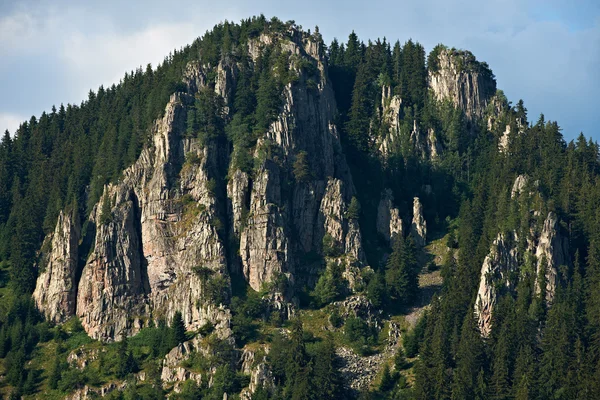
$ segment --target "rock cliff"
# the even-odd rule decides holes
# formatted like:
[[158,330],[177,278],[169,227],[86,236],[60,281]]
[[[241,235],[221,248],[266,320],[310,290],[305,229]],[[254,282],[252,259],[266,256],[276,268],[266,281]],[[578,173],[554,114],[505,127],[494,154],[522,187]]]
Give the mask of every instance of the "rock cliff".
[[518,253],[514,237],[505,237],[505,235],[499,234],[492,244],[490,251],[486,257],[481,268],[479,288],[475,305],[475,311],[482,336],[487,337],[491,333],[492,325],[492,316],[494,307],[496,303],[498,294],[496,289],[498,286],[510,289],[515,284],[509,280],[510,272],[516,270],[519,264]]
[[439,101],[450,100],[458,108],[462,110],[469,119],[476,118],[483,118],[485,110],[490,99],[496,93],[496,82],[493,75],[485,63],[481,63],[476,60],[472,53],[465,51],[459,51],[452,49],[440,48],[435,58],[435,66],[429,66],[428,83],[435,97]]
[[[183,74],[184,92],[174,92],[165,108],[164,115],[153,125],[150,142],[133,165],[125,170],[119,181],[105,186],[104,192],[89,217],[88,225],[95,227],[93,245],[82,268],[77,266],[79,227],[62,213],[54,234],[47,239],[53,250],[49,253],[46,271],[39,276],[35,297],[39,308],[57,322],[77,314],[89,336],[103,340],[117,340],[137,332],[151,320],[165,319],[169,322],[176,311],[180,311],[187,329],[196,329],[209,322],[215,326],[220,337],[228,338],[230,314],[226,306],[230,295],[229,273],[241,273],[251,287],[257,291],[283,274],[291,284],[296,281],[295,271],[304,255],[323,252],[323,237],[328,234],[342,250],[356,276],[365,261],[358,222],[345,216],[354,188],[334,121],[336,109],[335,100],[327,74],[326,61],[320,37],[293,29],[289,35],[262,35],[247,42],[251,62],[258,62],[261,54],[268,50],[288,54],[288,69],[295,77],[283,87],[278,115],[260,135],[252,150],[254,169],[250,172],[227,165],[233,150],[220,138],[201,141],[189,132],[188,115],[195,105],[194,95],[207,89],[213,90],[224,106],[216,112],[227,125],[240,68],[237,63],[226,58],[213,67],[196,62],[189,63]],[[294,165],[303,153],[309,173],[302,177],[296,177]],[[314,267],[302,278],[316,281],[319,268]]]
[[[560,267],[570,263],[567,237],[562,233],[558,219],[554,212],[548,212],[546,217],[541,224],[535,222],[540,214],[540,210],[529,210],[533,221],[525,237],[519,237],[516,231],[499,234],[492,244],[481,268],[479,288],[475,305],[475,312],[481,334],[485,337],[489,336],[492,330],[492,320],[493,310],[501,291],[512,292],[517,285],[521,275],[510,273],[518,270],[523,265],[531,265],[535,274],[534,289],[536,295],[541,295],[542,289],[545,294],[544,299],[547,306],[551,306],[555,295]],[[512,201],[517,202],[522,194],[526,196],[539,196],[538,192],[534,190],[529,192],[525,191],[529,184],[529,178],[525,175],[519,175],[515,180],[511,194]],[[526,244],[519,247],[519,242]],[[542,275],[544,284],[540,281]]]
[[[547,304],[551,304],[554,299],[556,290],[559,267],[563,265],[568,265],[569,261],[568,238],[561,234],[557,216],[552,212],[550,212],[544,222],[542,230],[536,247],[535,254],[537,262],[536,267],[536,293],[540,293],[543,288],[545,292]],[[541,287],[542,283],[538,280],[544,268],[545,287]]]
[[412,130],[403,132],[402,129],[402,98],[398,95],[391,95],[391,88],[383,85],[382,90],[381,119],[384,129],[381,135],[375,138],[376,146],[382,158],[386,160],[393,154],[401,151],[403,141],[407,141],[417,156],[425,160],[435,160],[442,152],[442,144],[433,129],[421,129],[416,120],[412,120]]
[[[33,297],[39,309],[43,310],[47,319],[57,323],[63,322],[75,313],[77,283],[76,279],[80,230],[78,218],[74,215],[60,212],[54,232],[46,238],[42,256],[44,267],[39,275]],[[44,248],[50,248],[44,253]]]

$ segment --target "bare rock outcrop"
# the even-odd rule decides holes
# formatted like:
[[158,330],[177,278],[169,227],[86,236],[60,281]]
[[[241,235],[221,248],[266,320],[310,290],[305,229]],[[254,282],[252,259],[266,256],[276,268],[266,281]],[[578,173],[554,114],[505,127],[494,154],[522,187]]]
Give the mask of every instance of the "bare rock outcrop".
[[[155,124],[152,146],[144,150],[135,164],[126,170],[120,183],[107,186],[99,203],[90,217],[97,227],[94,247],[83,270],[78,290],[77,311],[87,332],[91,337],[112,341],[139,331],[149,317],[171,319],[176,311],[180,311],[188,328],[195,329],[209,321],[228,330],[228,313],[219,311],[218,304],[205,296],[205,279],[219,279],[228,282],[224,247],[218,235],[219,218],[214,191],[210,186],[219,150],[206,145],[202,150],[196,140],[184,139],[186,107],[190,100],[186,94],[174,94],[166,107],[164,117]],[[186,154],[196,154],[194,162],[183,162]],[[223,287],[223,296],[227,296],[227,288]]]
[[275,386],[275,381],[271,370],[267,363],[266,357],[270,348],[264,345],[257,348],[245,348],[242,353],[241,360],[241,372],[250,376],[250,382],[248,387],[243,389],[240,395],[242,399],[250,400],[258,388],[262,388],[271,391]]
[[421,203],[418,197],[413,198],[413,217],[410,232],[416,245],[419,247],[425,246],[427,238],[427,227],[426,222],[423,215],[423,208]]
[[259,291],[264,283],[269,282],[281,274],[292,271],[291,253],[286,226],[287,214],[282,207],[279,167],[273,161],[267,161],[263,167],[256,175],[251,196],[250,209],[246,227],[241,234],[240,245],[240,254],[242,262],[244,276],[252,288]]
[[[519,237],[516,231],[505,233],[500,233],[491,246],[490,251],[486,257],[481,268],[479,288],[475,306],[475,312],[481,334],[485,337],[489,336],[492,330],[492,317],[497,298],[501,294],[498,290],[510,293],[516,288],[521,275],[512,273],[525,263],[529,264],[534,268],[535,276],[535,292],[537,296],[543,291],[545,295],[544,300],[547,306],[551,306],[555,296],[560,266],[570,264],[567,238],[562,234],[558,218],[555,213],[549,212],[541,226],[535,222],[540,215],[540,210],[530,210],[531,218],[531,226],[525,237]],[[513,201],[520,201],[523,195],[539,195],[536,191],[524,192],[529,184],[529,178],[525,175],[521,175],[516,178],[511,195]],[[525,246],[519,246],[519,242],[525,243]],[[543,282],[539,279],[543,275]]]
[[511,192],[511,198],[514,199],[524,192],[524,190],[527,186],[529,182],[529,177],[526,175],[519,175],[515,180]]
[[[194,94],[207,88],[214,90],[224,105],[217,113],[227,122],[228,108],[239,72],[239,65],[225,57],[216,65],[190,62],[182,75],[186,92],[176,92],[170,97],[163,116],[152,125],[149,143],[134,164],[125,170],[119,181],[106,186],[87,223],[95,229],[88,258],[79,274],[66,258],[77,260],[76,245],[68,247],[79,235],[61,219],[56,230],[74,232],[71,239],[55,243],[56,253],[50,257],[50,268],[55,272],[59,258],[61,272],[39,276],[38,305],[46,314],[58,310],[57,321],[77,314],[88,334],[94,338],[110,341],[134,334],[153,320],[164,319],[168,321],[179,311],[188,330],[197,329],[209,322],[216,327],[219,337],[226,338],[232,334],[229,326],[230,314],[226,307],[230,294],[229,271],[240,271],[254,290],[284,274],[293,287],[298,261],[306,254],[322,252],[323,237],[330,234],[339,245],[353,276],[358,276],[365,260],[358,221],[345,215],[355,190],[335,124],[335,98],[327,75],[326,60],[320,35],[308,35],[292,27],[288,33],[262,34],[248,42],[249,54],[254,61],[267,46],[279,46],[294,57],[289,57],[289,73],[296,74],[296,79],[284,86],[279,113],[253,145],[254,171],[249,173],[227,164],[231,157],[229,146],[219,139],[198,139],[189,135],[188,113],[195,105]],[[309,172],[303,176],[295,176],[299,157]],[[80,276],[79,282],[69,281],[70,274]],[[317,68],[306,69],[303,60]],[[61,252],[75,254],[69,258],[61,256]],[[223,182],[226,175],[229,179],[226,188]]]
[[496,283],[499,281],[501,286],[509,288],[514,284],[508,280],[509,274],[517,268],[519,264],[517,247],[513,236],[507,238],[504,234],[499,234],[492,244],[490,252],[485,258],[481,269],[480,277],[480,282],[475,305],[475,312],[480,332],[484,337],[488,337],[491,332],[492,326],[492,316],[494,307],[496,303],[498,294],[496,290]]
[[195,339],[180,344],[171,350],[164,358],[162,363],[161,380],[163,383],[163,387],[167,388],[173,385],[176,392],[178,391],[178,386],[186,380],[194,380],[197,384],[201,384],[202,380],[202,374],[190,371],[183,366],[182,363],[190,358],[194,352],[198,352],[203,350],[198,338],[193,338]]
[[249,190],[249,179],[248,174],[238,169],[236,169],[233,173],[227,185],[228,205],[228,212],[232,219],[232,232],[234,236],[239,238],[240,234],[248,216]]
[[48,235],[44,243],[44,248],[49,246],[49,250],[42,256],[43,268],[39,275],[33,297],[38,308],[43,311],[47,319],[57,323],[64,322],[74,314],[76,303],[76,293],[77,285],[76,278],[78,259],[78,243],[80,235],[79,219],[71,214],[67,214],[61,211],[54,232]]
[[436,99],[440,101],[448,99],[458,108],[462,110],[468,118],[482,118],[487,105],[490,99],[496,92],[496,80],[486,64],[478,62],[470,52],[441,48],[437,55],[435,68],[429,65],[428,81]]
[[[552,212],[550,212],[544,222],[535,252],[536,260],[536,277],[540,276],[541,268],[545,268],[545,285],[544,289],[547,303],[550,304],[553,302],[556,290],[558,270],[561,265],[565,265],[569,264],[568,239],[561,234],[557,216]],[[540,281],[536,278],[536,293],[540,293],[542,289]]]
[[108,383],[98,388],[93,387],[86,385],[70,394],[65,397],[66,400],[84,400],[101,398],[107,396],[111,393],[117,391],[122,391],[127,388],[128,382],[118,381]]
[[324,233],[332,238],[335,245],[342,249],[344,254],[359,262],[363,262],[365,258],[361,242],[362,242],[361,233],[356,220],[347,217],[347,211],[352,191],[350,191],[346,183],[339,179],[330,179],[327,184],[326,190],[321,202],[318,223],[324,229]]
[[343,319],[347,319],[348,317],[353,316],[361,319],[370,325],[379,329],[382,325],[381,316],[382,318],[382,311],[375,308],[365,296],[361,295],[354,295],[344,300],[334,303],[335,306],[339,308],[340,315]]
[[[279,114],[256,145],[255,159],[261,160],[253,178],[249,183],[248,219],[244,229],[240,233],[240,257],[244,276],[255,291],[281,274],[286,275],[290,282],[294,282],[296,268],[302,254],[320,252],[324,235],[330,235],[344,252],[363,263],[364,259],[358,222],[350,220],[344,215],[354,190],[352,180],[342,151],[338,133],[334,121],[336,106],[333,92],[327,76],[326,63],[320,42],[315,37],[292,32],[289,37],[260,37],[252,40],[249,45],[249,52],[254,59],[265,46],[275,44],[281,46],[282,50],[309,60],[317,69],[310,76],[293,58],[290,62],[290,71],[297,74],[297,80],[285,86],[282,95],[283,102]],[[233,189],[229,195],[234,212],[234,225],[238,219],[235,209],[240,202],[239,198],[233,199]],[[294,173],[297,162],[302,162],[306,173],[299,178]],[[238,181],[232,185],[243,184],[238,175],[233,177]],[[287,189],[290,180],[295,181],[291,190]],[[234,226],[234,233],[240,229]]]
[[385,128],[381,136],[376,138],[377,147],[382,158],[386,160],[394,153],[401,152],[402,135],[408,135],[410,143],[415,152],[421,159],[428,160],[434,160],[442,153],[442,146],[433,129],[429,128],[426,132],[420,128],[416,120],[413,120],[413,129],[409,132],[402,132],[401,127],[401,114],[402,100],[399,95],[390,96],[391,88],[388,86],[382,86],[382,123]]
[[398,237],[402,237],[403,233],[403,229],[402,220],[399,214],[399,210],[393,207],[393,196],[391,190],[387,189],[383,191],[378,207],[377,218],[377,232],[390,244]]
[[228,114],[234,88],[238,72],[237,65],[232,62],[228,62],[221,60],[217,67],[217,75],[215,81],[215,91],[223,100],[225,105],[224,114]]

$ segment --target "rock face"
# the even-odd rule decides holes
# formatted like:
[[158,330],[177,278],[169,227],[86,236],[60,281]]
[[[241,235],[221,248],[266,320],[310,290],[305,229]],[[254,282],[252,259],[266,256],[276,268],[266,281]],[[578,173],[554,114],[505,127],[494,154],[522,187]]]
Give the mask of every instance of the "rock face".
[[393,207],[393,196],[391,190],[386,189],[382,194],[378,207],[377,218],[377,232],[386,239],[390,245],[396,237],[402,237],[403,233],[402,219],[399,214],[399,210]]
[[339,246],[347,256],[359,261],[364,261],[364,255],[361,243],[361,235],[357,221],[346,217],[351,191],[343,181],[339,179],[330,179],[327,184],[324,195],[321,200],[318,217],[318,225],[326,235],[331,236],[336,246]]
[[195,340],[182,343],[170,351],[164,358],[162,363],[161,380],[165,388],[175,384],[175,391],[177,391],[179,385],[185,381],[190,379],[196,382],[197,384],[201,384],[202,380],[202,374],[191,372],[180,365],[191,356],[193,352],[202,350],[198,340]]
[[[553,303],[557,282],[558,267],[569,264],[568,239],[561,234],[557,216],[552,212],[550,212],[544,222],[535,252],[536,260],[536,277],[540,276],[541,268],[545,268],[545,288],[546,300],[549,304]],[[536,280],[536,293],[540,293],[542,289],[540,280]]]
[[402,99],[397,95],[391,96],[391,88],[388,86],[382,86],[382,102],[381,109],[382,121],[385,128],[382,136],[375,138],[377,147],[381,156],[384,160],[388,159],[392,153],[397,153],[401,151],[402,136],[407,135],[414,151],[421,159],[432,160],[436,159],[442,152],[442,146],[433,129],[429,129],[425,132],[420,128],[416,120],[413,121],[413,129],[409,132],[401,132],[401,113]]
[[486,63],[479,63],[469,51],[459,51],[452,49],[441,49],[436,58],[437,68],[429,68],[428,81],[436,99],[440,101],[448,99],[458,108],[464,111],[466,116],[470,119],[475,117],[482,118],[486,107],[490,99],[496,93],[496,82]]
[[244,275],[251,287],[258,291],[265,282],[269,282],[281,274],[288,272],[293,272],[293,267],[286,223],[288,215],[281,207],[282,205],[279,169],[273,161],[267,161],[253,182],[253,190],[251,195],[250,210],[246,229],[242,232],[240,242],[240,253]]
[[74,314],[76,302],[76,278],[80,230],[78,218],[71,215],[60,212],[54,232],[46,239],[44,248],[49,245],[51,250],[41,256],[46,266],[39,275],[33,297],[39,309],[43,310],[46,318],[57,323],[63,322]]
[[490,252],[484,260],[481,270],[480,279],[480,283],[475,305],[475,311],[477,318],[479,328],[482,336],[488,337],[492,328],[491,324],[493,309],[496,303],[497,297],[496,287],[495,283],[498,282],[505,287],[510,287],[512,283],[508,279],[509,273],[517,268],[519,264],[518,255],[515,242],[513,237],[508,238],[500,234],[492,244]]
[[361,295],[354,295],[342,301],[336,302],[333,305],[339,308],[340,315],[344,320],[351,316],[359,318],[376,328],[381,329],[381,319],[382,311],[375,308],[365,296]]
[[528,184],[529,182],[529,177],[526,175],[519,175],[515,180],[511,192],[511,199],[514,199],[524,192],[524,190]]
[[[282,48],[291,53],[305,57],[313,61],[317,68],[318,76],[310,77],[298,70],[298,81],[284,87],[281,112],[258,143],[255,152],[255,158],[261,161],[250,185],[247,224],[240,234],[239,250],[243,273],[252,288],[259,290],[262,285],[283,274],[292,282],[301,254],[321,251],[323,236],[328,233],[349,255],[362,262],[363,258],[360,232],[356,223],[346,218],[345,212],[353,194],[354,188],[342,150],[334,120],[336,106],[333,93],[326,74],[325,59],[321,46],[311,37],[302,37],[295,33],[290,40],[279,41]],[[290,196],[286,191],[287,182],[296,180],[291,167],[301,152],[307,155],[306,163],[310,172],[309,176],[295,182]],[[272,44],[272,38],[261,36],[251,42],[249,51],[253,58],[257,57],[263,47]],[[239,208],[240,199],[230,196],[236,222],[235,208]],[[264,154],[278,154],[277,159],[270,157],[262,160]],[[308,79],[316,83],[316,88],[307,85]],[[292,62],[290,69],[297,72],[297,66]],[[298,238],[292,242],[291,237]]]
[[[135,164],[126,170],[120,183],[108,186],[90,218],[96,227],[95,245],[83,270],[78,290],[77,313],[90,336],[105,340],[119,339],[140,329],[148,318],[171,320],[176,311],[181,311],[187,328],[196,329],[208,321],[217,326],[228,328],[228,315],[218,310],[218,304],[205,295],[206,279],[218,279],[224,282],[223,292],[226,296],[227,268],[224,247],[217,231],[219,217],[214,190],[210,188],[210,182],[216,174],[219,152],[209,145],[201,148],[197,140],[184,138],[187,105],[192,101],[187,94],[179,93],[172,96],[166,108],[164,117],[155,123],[152,146],[144,150]],[[194,153],[193,162],[184,160]]]
[[423,208],[421,203],[418,197],[415,197],[413,201],[413,216],[411,228],[410,232],[415,242],[418,247],[423,247],[426,243],[427,231],[426,222],[423,215]]
[[102,386],[98,388],[91,387],[87,385],[80,389],[78,389],[64,398],[67,400],[80,400],[95,399],[107,396],[113,392],[117,391],[119,392],[124,390],[128,386],[127,382],[112,382]]
[[248,387],[242,390],[240,398],[247,400],[250,400],[257,389],[261,387],[269,391],[275,388],[275,382],[272,372],[267,363],[266,357],[269,350],[268,346],[263,346],[258,349],[244,349],[241,358],[241,372],[250,376],[250,382]]
[[[217,112],[225,122],[229,121],[229,107],[240,70],[238,65],[225,57],[215,66],[190,62],[183,73],[184,92],[174,92],[165,108],[164,116],[156,121],[151,130],[150,142],[133,165],[126,169],[118,182],[107,185],[89,217],[89,225],[94,227],[93,243],[81,271],[77,271],[79,227],[64,215],[59,219],[55,233],[47,241],[53,245],[46,270],[38,280],[35,298],[39,307],[52,319],[60,322],[73,315],[79,316],[86,331],[94,338],[110,341],[134,334],[152,320],[171,320],[176,311],[180,311],[187,329],[196,329],[210,321],[221,338],[230,337],[230,311],[224,306],[230,294],[229,272],[241,273],[255,291],[282,275],[293,285],[300,260],[308,253],[321,253],[324,235],[330,235],[344,253],[349,264],[359,272],[365,261],[358,222],[345,216],[354,188],[334,121],[336,108],[333,92],[327,75],[325,54],[319,37],[292,29],[290,34],[262,35],[248,42],[249,53],[254,62],[267,46],[275,46],[295,57],[289,57],[289,71],[297,75],[295,81],[284,86],[279,114],[260,136],[252,151],[255,169],[250,174],[228,163],[238,149],[230,149],[225,137],[203,141],[188,136],[188,110],[193,106],[195,94],[202,90],[214,90],[224,106]],[[296,177],[294,166],[300,154],[306,154],[307,176]],[[309,72],[303,67],[307,61],[316,67]],[[282,304],[291,299],[279,299],[282,310],[290,308]],[[302,279],[317,279],[308,272]]]
[[[475,312],[481,334],[485,337],[489,336],[493,328],[491,323],[493,310],[499,296],[498,289],[508,292],[514,291],[518,283],[519,274],[513,274],[521,265],[528,264],[532,266],[535,273],[535,293],[539,296],[543,289],[545,294],[544,299],[547,306],[551,306],[555,295],[559,270],[560,266],[570,264],[567,238],[561,232],[557,216],[550,211],[540,227],[534,221],[525,237],[519,237],[516,232],[501,233],[492,244],[490,250],[483,263],[481,270],[479,287],[475,307]],[[521,175],[516,178],[511,194],[512,201],[517,201],[522,194],[527,194],[531,196],[538,195],[537,191],[525,192],[528,185],[529,179],[526,175]],[[540,215],[540,211],[530,210],[532,222]],[[520,250],[518,245],[519,241],[527,244]],[[539,279],[543,275],[543,284]]]
[[499,141],[498,147],[500,152],[505,152],[508,150],[511,131],[511,129],[510,125],[506,125],[505,131],[504,132],[500,138]]

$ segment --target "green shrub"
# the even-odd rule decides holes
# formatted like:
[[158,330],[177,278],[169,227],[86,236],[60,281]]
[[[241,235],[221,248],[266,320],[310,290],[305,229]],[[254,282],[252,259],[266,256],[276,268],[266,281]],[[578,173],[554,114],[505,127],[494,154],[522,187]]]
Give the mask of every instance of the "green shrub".
[[188,152],[185,156],[185,162],[190,165],[198,165],[200,164],[202,159],[201,158],[198,154],[197,152]]
[[339,245],[335,239],[329,234],[325,234],[322,239],[323,255],[327,257],[339,257],[342,253]]
[[346,213],[347,218],[351,219],[352,220],[358,220],[360,216],[361,211],[361,207],[359,202],[357,198],[353,196],[352,198],[349,206]]
[[342,276],[343,266],[336,263],[330,263],[323,274],[320,277],[312,294],[315,300],[316,306],[321,307],[338,299],[344,292],[346,288],[345,281]]

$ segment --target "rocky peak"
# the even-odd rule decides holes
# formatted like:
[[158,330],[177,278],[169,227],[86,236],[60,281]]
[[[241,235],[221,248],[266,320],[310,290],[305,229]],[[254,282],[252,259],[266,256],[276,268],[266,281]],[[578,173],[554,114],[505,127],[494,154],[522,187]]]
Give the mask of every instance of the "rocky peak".
[[[329,235],[343,254],[349,281],[358,280],[365,261],[358,221],[345,215],[355,190],[335,124],[336,103],[326,70],[326,61],[320,35],[303,33],[292,27],[289,32],[262,34],[248,42],[249,53],[254,61],[267,46],[278,46],[281,52],[290,52],[289,67],[298,77],[283,87],[278,115],[258,138],[252,149],[254,165],[253,171],[243,171],[225,163],[231,158],[229,146],[216,140],[201,141],[188,135],[187,117],[197,92],[206,87],[213,88],[226,105],[232,101],[239,67],[225,56],[216,66],[190,62],[182,75],[187,91],[174,93],[166,106],[163,117],[156,120],[152,128],[149,143],[134,164],[126,169],[118,182],[108,185],[88,221],[96,230],[92,248],[78,280],[73,282],[76,305],[65,307],[65,318],[77,314],[90,337],[110,341],[134,334],[152,320],[171,320],[176,311],[180,311],[187,329],[197,329],[209,321],[215,327],[219,337],[230,337],[230,313],[226,306],[230,294],[229,271],[240,272],[255,291],[284,275],[291,285],[296,281],[295,271],[304,254],[322,252],[324,235]],[[63,290],[54,283],[47,283],[43,274],[39,282],[39,306],[47,312],[49,292]],[[294,166],[301,154],[307,155],[304,161],[309,173],[297,178]],[[280,294],[277,300],[281,310],[290,310],[287,300]],[[307,61],[318,68],[302,68],[299,60]],[[73,268],[61,261],[61,267],[67,275]],[[315,282],[319,275],[302,278]],[[226,108],[221,117],[228,123]],[[56,248],[67,246],[57,242]],[[214,285],[221,291],[215,295]]]
[[467,118],[482,118],[487,105],[490,99],[496,92],[496,82],[493,74],[486,63],[478,62],[471,52],[444,48],[439,49],[429,66],[428,81],[437,101],[450,100],[458,108],[464,111]]

